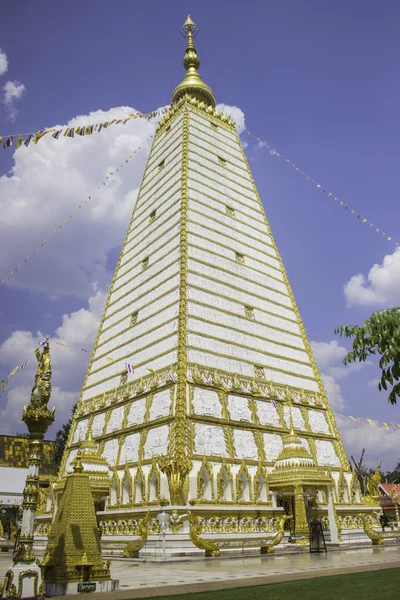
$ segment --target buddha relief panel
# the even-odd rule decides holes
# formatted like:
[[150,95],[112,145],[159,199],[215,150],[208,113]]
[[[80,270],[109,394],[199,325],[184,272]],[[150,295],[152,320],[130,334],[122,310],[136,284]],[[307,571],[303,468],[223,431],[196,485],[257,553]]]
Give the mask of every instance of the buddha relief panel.
[[106,429],[106,433],[110,433],[115,431],[119,431],[122,427],[122,424],[124,416],[124,406],[120,406],[112,410]]
[[340,467],[340,461],[337,455],[332,442],[324,440],[316,440],[315,442],[317,459],[318,465],[323,466]]
[[257,460],[259,459],[257,446],[256,445],[253,432],[244,430],[233,429],[233,435],[235,451],[235,457],[241,459],[250,459]]
[[195,387],[193,390],[193,397],[192,402],[193,410],[195,414],[215,417],[222,418],[222,410],[220,400],[217,392],[213,390],[204,389]]
[[271,402],[267,402],[259,400],[256,400],[256,408],[259,421],[261,425],[268,425],[276,427],[281,427],[279,415],[277,410]]
[[195,423],[195,453],[201,455],[215,456],[228,457],[228,453],[226,448],[226,444],[223,427]]
[[233,396],[229,395],[227,400],[229,413],[232,420],[243,421],[252,422],[252,414],[249,405],[248,399],[243,397],[237,396]]
[[268,433],[263,433],[263,438],[266,461],[269,462],[275,461],[283,447],[282,439],[280,435],[276,434]]
[[295,429],[301,430],[305,431],[306,429],[305,423],[300,409],[297,407],[292,407],[284,406],[284,420],[287,427],[289,428],[290,424],[290,410],[292,414],[293,424]]
[[107,440],[105,443],[102,455],[107,460],[109,467],[114,467],[116,463],[118,454],[119,446],[119,442],[117,438],[113,438],[115,439]]
[[94,416],[92,424],[92,438],[96,438],[102,435],[104,429],[106,413],[103,412]]
[[77,422],[73,439],[73,443],[76,443],[84,440],[85,439],[88,427],[88,419],[86,419],[81,421]]
[[126,436],[122,444],[120,457],[119,464],[132,463],[138,462],[140,442],[140,435],[142,435],[138,432]]
[[127,419],[127,427],[129,427],[142,424],[144,421],[146,410],[146,398],[141,398],[141,399],[133,401],[131,405]]
[[153,399],[150,410],[150,420],[153,420],[164,417],[169,416],[171,412],[172,402],[172,393],[170,389],[166,389],[161,391],[154,394]]
[[327,434],[327,435],[331,434],[328,423],[327,422],[326,417],[324,413],[319,411],[309,410],[308,413],[308,418],[310,426],[312,432],[319,433]]
[[150,459],[156,456],[165,456],[168,452],[169,433],[169,429],[168,425],[162,425],[161,427],[157,427],[149,430],[147,436],[144,448],[144,459]]

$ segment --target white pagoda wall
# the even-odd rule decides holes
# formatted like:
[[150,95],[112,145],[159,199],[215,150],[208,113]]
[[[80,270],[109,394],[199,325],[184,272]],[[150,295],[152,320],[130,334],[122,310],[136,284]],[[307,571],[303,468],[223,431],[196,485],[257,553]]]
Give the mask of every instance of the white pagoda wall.
[[[190,112],[189,141],[188,284],[188,362],[251,377],[255,376],[255,365],[264,367],[265,379],[278,383],[317,392],[318,386],[302,340],[291,300],[284,282],[281,267],[264,222],[263,214],[252,185],[237,136],[221,127],[215,129],[207,118]],[[245,305],[254,308],[254,320],[245,317]],[[239,264],[236,259],[236,251],[244,256],[245,265]],[[234,208],[237,215],[233,218],[227,214],[227,206]],[[219,157],[227,161],[223,167],[219,164]]]
[[[129,232],[124,245],[123,254],[101,326],[101,330],[82,396],[84,401],[120,386],[121,374],[125,372],[125,363],[131,363],[135,369],[134,375],[129,375],[129,382],[149,374],[149,369],[159,370],[175,363],[177,359],[177,321],[179,297],[179,261],[180,211],[182,152],[182,116],[174,121],[169,133],[162,134],[154,143],[150,154]],[[131,325],[131,316],[135,311],[139,311],[136,325]],[[148,268],[142,270],[142,261],[149,258]],[[150,215],[156,209],[156,219],[150,223]],[[159,168],[163,160],[164,166]]]

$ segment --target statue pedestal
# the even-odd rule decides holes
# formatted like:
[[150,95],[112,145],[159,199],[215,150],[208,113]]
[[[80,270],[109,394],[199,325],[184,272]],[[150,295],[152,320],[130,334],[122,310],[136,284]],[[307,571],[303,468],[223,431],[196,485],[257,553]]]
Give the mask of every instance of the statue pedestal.
[[80,594],[86,592],[111,592],[119,589],[119,580],[110,580],[78,582],[69,582],[45,583],[45,596],[48,597]]
[[41,575],[41,571],[35,561],[30,562],[20,562],[14,563],[6,573],[3,581],[4,585],[3,592],[3,597],[10,597],[32,599],[42,595],[40,588],[42,582]]

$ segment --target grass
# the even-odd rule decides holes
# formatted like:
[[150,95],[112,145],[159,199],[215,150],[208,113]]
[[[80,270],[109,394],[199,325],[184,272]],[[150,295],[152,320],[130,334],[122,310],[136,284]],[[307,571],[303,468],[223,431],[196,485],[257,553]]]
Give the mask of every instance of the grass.
[[259,586],[255,586],[207,592],[201,592],[159,597],[153,597],[146,600],[298,600],[375,600],[380,598],[386,600],[396,599],[400,598],[400,569],[393,568],[376,571],[335,576],[325,576],[311,579]]

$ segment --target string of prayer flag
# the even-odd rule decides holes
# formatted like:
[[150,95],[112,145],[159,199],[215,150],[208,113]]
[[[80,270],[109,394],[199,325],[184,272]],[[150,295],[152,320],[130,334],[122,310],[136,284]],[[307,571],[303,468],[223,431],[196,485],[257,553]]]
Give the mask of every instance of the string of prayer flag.
[[400,423],[398,424],[393,423],[381,422],[367,418],[363,419],[364,418],[354,417],[350,415],[348,416],[338,413],[337,412],[337,416],[341,418],[342,420],[347,421],[351,420],[352,421],[360,424],[364,427],[367,427],[367,423],[372,426],[382,429],[383,428],[387,430],[393,429],[395,431],[400,431]]
[[29,359],[25,359],[22,363],[18,365],[14,368],[12,370],[4,381],[3,379],[1,383],[2,391],[6,393],[6,388],[9,384],[11,380],[12,377],[16,374],[18,370],[21,370],[25,368],[27,364],[28,360]]
[[154,137],[152,133],[138,148],[125,160],[125,163],[121,163],[118,168],[114,168],[105,179],[105,181],[102,181],[92,193],[77,208],[72,211],[68,219],[66,218],[55,228],[49,234],[33,251],[24,258],[22,262],[15,267],[9,274],[2,279],[2,284],[4,284],[32,259],[47,243],[49,239],[53,237],[70,222],[74,215],[88,203],[88,201],[93,200],[97,192],[105,187],[106,187],[109,182],[108,180],[117,173],[122,168],[133,159],[136,153],[138,153],[147,142]]
[[313,184],[321,191],[343,208],[358,219],[360,223],[368,225],[385,238],[387,242],[392,242],[396,247],[400,245],[400,242],[397,241],[391,236],[375,225],[360,213],[331,192],[316,180],[295,165],[292,161],[276,151],[270,144],[254,135],[250,131],[246,130],[246,133],[257,141],[260,147],[264,147],[268,149],[271,155],[276,156],[280,158],[305,177],[307,182],[308,181]]
[[18,148],[23,144],[27,148],[31,141],[36,145],[44,136],[50,133],[53,139],[58,140],[61,136],[71,138],[75,138],[75,136],[84,136],[91,135],[95,132],[100,132],[104,129],[116,124],[121,124],[125,125],[128,121],[139,118],[148,120],[157,116],[163,115],[167,112],[168,108],[164,108],[145,114],[142,113],[130,114],[124,119],[114,119],[101,123],[68,128],[55,129],[55,128],[35,130],[29,133],[17,134],[0,136],[0,145],[5,149],[14,146]]

